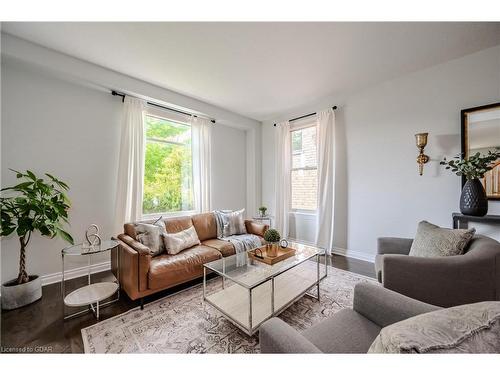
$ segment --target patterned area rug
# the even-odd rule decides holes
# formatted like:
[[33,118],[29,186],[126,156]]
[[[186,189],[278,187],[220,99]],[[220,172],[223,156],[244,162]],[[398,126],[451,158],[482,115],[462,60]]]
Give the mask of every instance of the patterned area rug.
[[[127,312],[83,329],[82,334],[85,353],[259,353],[258,333],[251,337],[242,332],[210,305],[202,303],[202,285],[197,285],[191,288],[150,303],[142,310],[135,308]],[[328,277],[321,282],[321,302],[306,295],[278,316],[300,332],[343,308],[352,307],[353,291],[355,284],[362,282],[377,283],[374,279],[334,268],[328,266]],[[220,278],[214,278],[207,282],[208,291],[220,287]],[[315,267],[315,263],[310,262],[311,267]]]

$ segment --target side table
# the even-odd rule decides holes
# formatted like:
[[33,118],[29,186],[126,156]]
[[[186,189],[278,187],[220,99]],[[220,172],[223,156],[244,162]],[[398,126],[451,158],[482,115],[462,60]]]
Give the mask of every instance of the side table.
[[452,213],[453,228],[456,229],[463,229],[461,228],[468,229],[468,223],[471,222],[483,223],[500,225],[500,215],[486,215],[482,217],[472,216],[468,215],[464,215],[460,213]]
[[[61,291],[63,302],[63,314],[64,320],[92,311],[98,321],[101,308],[119,300],[120,287],[119,282],[120,258],[120,252],[117,250],[117,259],[118,265],[117,270],[116,281],[112,282],[105,282],[91,283],[91,276],[92,255],[99,254],[110,251],[118,247],[118,241],[112,240],[107,240],[98,245],[86,247],[82,244],[79,244],[65,248],[61,251],[62,263],[62,270]],[[79,288],[66,295],[65,284],[65,256],[86,256],[88,260],[88,264],[87,285]],[[88,308],[66,316],[66,307],[77,307],[88,306]],[[110,301],[103,303],[100,302],[111,297],[116,293],[116,298]]]
[[272,227],[272,216],[255,216],[251,218],[256,221],[265,222],[267,221],[269,223],[269,227]]

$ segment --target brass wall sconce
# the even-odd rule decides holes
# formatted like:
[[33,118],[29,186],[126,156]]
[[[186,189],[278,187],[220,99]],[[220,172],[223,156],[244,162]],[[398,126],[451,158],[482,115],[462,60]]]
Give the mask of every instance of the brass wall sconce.
[[419,154],[417,158],[417,162],[419,166],[419,175],[423,175],[423,165],[429,161],[429,157],[428,156],[424,154],[424,149],[427,144],[427,141],[428,133],[419,133],[415,135],[417,148],[419,149]]

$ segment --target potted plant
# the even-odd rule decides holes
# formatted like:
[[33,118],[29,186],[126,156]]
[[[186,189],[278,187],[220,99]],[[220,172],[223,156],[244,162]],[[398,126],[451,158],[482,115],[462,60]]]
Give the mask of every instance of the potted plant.
[[481,155],[479,152],[467,158],[463,158],[459,155],[448,161],[445,157],[439,164],[446,165],[445,169],[449,169],[458,176],[462,176],[466,178],[466,182],[462,190],[460,201],[460,209],[463,215],[479,216],[483,216],[487,214],[488,210],[488,200],[483,185],[479,179],[484,177],[484,174],[493,168],[492,163],[500,157],[500,149],[497,151],[491,151],[490,149],[486,155]]
[[35,176],[30,170],[23,173],[13,170],[20,181],[17,185],[1,189],[0,206],[1,213],[0,236],[5,237],[15,233],[19,239],[20,247],[19,273],[17,278],[1,285],[2,309],[14,309],[29,304],[41,298],[41,278],[36,275],[28,275],[26,268],[26,250],[33,232],[38,232],[43,236],[53,238],[57,236],[72,244],[74,243],[72,236],[63,229],[63,222],[68,223],[68,211],[70,203],[65,193],[69,188],[65,183],[49,174],[45,174],[48,180]]
[[258,209],[260,213],[261,217],[265,217],[266,215],[267,207],[263,206],[259,207]]
[[279,232],[275,229],[268,229],[264,234],[264,239],[267,243],[266,248],[266,252],[268,256],[273,257],[277,256],[277,253],[279,244],[281,237]]

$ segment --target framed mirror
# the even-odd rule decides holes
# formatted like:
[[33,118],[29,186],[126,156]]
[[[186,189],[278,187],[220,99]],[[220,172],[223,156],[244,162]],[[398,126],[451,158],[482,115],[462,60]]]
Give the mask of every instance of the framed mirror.
[[[461,133],[462,153],[466,158],[478,152],[483,154],[500,146],[500,102],[473,108],[465,109],[461,111]],[[500,200],[500,158],[495,163],[494,167],[491,171],[487,172],[481,181],[485,189],[488,199],[493,200]],[[465,178],[462,178],[462,187],[465,183]]]

